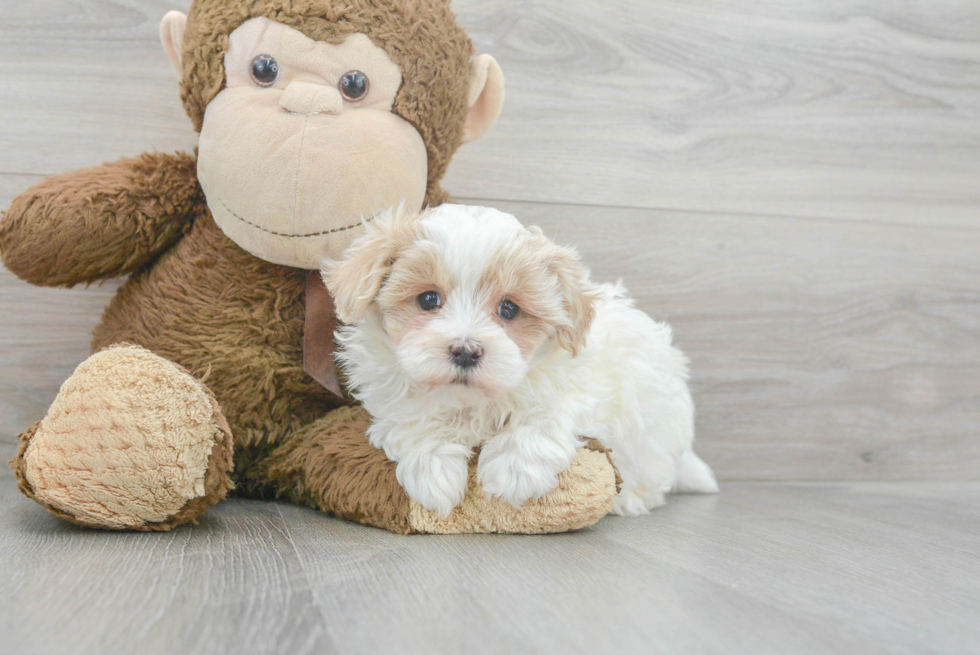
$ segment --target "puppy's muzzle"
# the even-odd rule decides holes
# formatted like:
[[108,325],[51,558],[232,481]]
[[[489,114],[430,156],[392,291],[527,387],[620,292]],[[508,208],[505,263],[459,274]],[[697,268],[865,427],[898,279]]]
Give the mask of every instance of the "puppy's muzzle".
[[454,365],[463,370],[467,370],[477,366],[484,353],[483,348],[478,344],[470,342],[453,343],[449,348],[450,358]]

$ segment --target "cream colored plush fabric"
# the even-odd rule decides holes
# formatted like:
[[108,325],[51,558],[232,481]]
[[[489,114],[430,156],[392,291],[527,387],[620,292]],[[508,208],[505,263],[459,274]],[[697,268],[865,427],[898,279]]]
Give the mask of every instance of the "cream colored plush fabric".
[[482,137],[493,125],[501,113],[504,101],[504,79],[502,71],[494,58],[487,54],[476,56],[471,62],[470,85],[468,101],[469,110],[464,127],[462,138],[463,143],[468,143]]
[[[425,197],[428,175],[427,150],[420,134],[410,123],[390,111],[403,78],[397,65],[364,34],[352,34],[341,44],[316,42],[296,30],[264,18],[254,18],[232,32],[225,60],[227,85],[208,105],[200,135],[198,177],[213,217],[224,233],[247,252],[270,262],[304,269],[318,269],[324,258],[338,258],[361,229],[362,221],[402,202],[419,210]],[[368,94],[355,102],[343,101],[337,87],[343,74],[356,69],[369,78]],[[281,74],[268,88],[256,85],[249,75],[252,59],[261,53],[275,58]]]
[[205,474],[217,431],[215,407],[203,385],[173,364],[138,346],[118,346],[99,352],[83,362],[65,382],[25,453],[26,477],[38,499],[83,521],[114,528],[126,528],[166,520],[192,499],[205,495]]
[[[477,532],[518,533],[547,533],[574,530],[593,524],[612,509],[616,491],[616,474],[605,453],[582,448],[570,467],[560,475],[557,488],[547,496],[529,501],[517,512],[501,500],[486,496],[476,479],[476,466],[470,469],[469,489],[463,502],[445,519],[441,519],[412,500],[410,510],[410,523],[413,529],[424,533],[447,534]],[[570,489],[575,493],[563,493]]]

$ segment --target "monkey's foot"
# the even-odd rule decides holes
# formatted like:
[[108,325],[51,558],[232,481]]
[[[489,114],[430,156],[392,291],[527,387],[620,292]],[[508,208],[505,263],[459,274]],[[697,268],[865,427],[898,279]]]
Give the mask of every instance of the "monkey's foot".
[[211,391],[182,368],[138,346],[122,345],[106,349],[84,360],[64,384],[45,418],[20,435],[21,445],[12,463],[21,491],[61,518],[86,526],[122,530],[165,530],[193,520],[225,495],[231,487],[232,441],[230,430]]
[[485,493],[476,478],[476,462],[471,463],[468,488],[464,499],[447,518],[442,519],[411,500],[409,511],[409,523],[415,532],[443,534],[462,533],[514,533],[533,534],[565,532],[591,526],[612,510],[620,479],[606,449],[593,440],[581,449],[569,468],[560,474],[558,485],[546,495],[529,501],[518,508]]

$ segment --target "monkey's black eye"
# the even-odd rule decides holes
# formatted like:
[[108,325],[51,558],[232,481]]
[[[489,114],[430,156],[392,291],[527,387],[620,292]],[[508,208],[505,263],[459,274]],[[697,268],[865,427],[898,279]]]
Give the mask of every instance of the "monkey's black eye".
[[421,294],[417,297],[417,303],[420,309],[427,312],[436,310],[441,306],[442,302],[441,296],[436,291],[428,291]]
[[498,313],[501,318],[508,321],[514,320],[520,314],[520,309],[516,304],[509,300],[505,299],[500,304],[498,308]]
[[274,57],[266,54],[260,54],[252,59],[250,73],[253,80],[256,84],[262,87],[268,87],[273,85],[279,79],[280,69],[278,63]]
[[363,99],[367,94],[369,87],[369,80],[365,74],[356,70],[350,70],[339,79],[338,88],[343,98],[348,101],[353,102]]

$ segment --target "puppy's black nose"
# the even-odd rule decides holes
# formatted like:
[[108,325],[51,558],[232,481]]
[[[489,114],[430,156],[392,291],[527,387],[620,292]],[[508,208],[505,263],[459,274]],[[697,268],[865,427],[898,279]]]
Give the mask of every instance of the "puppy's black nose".
[[454,344],[449,347],[450,357],[454,365],[462,369],[468,369],[477,365],[484,353],[483,348],[476,344],[464,343],[462,344]]

